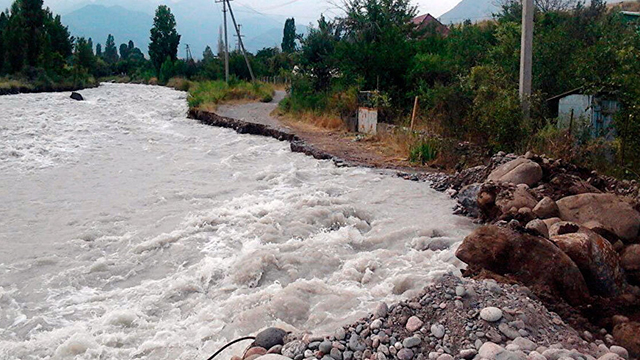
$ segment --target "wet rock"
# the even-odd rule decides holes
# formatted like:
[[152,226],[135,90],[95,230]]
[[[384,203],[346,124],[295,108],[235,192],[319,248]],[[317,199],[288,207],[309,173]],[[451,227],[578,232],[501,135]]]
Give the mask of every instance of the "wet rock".
[[411,316],[407,321],[406,325],[406,329],[411,332],[414,332],[418,330],[422,327],[423,323],[424,322],[417,317],[415,316]]
[[618,344],[626,349],[631,357],[636,358],[640,358],[640,323],[636,322],[624,322],[616,324],[614,328],[612,333],[615,339]]
[[523,158],[518,158],[496,168],[488,177],[488,180],[499,182],[503,182],[512,183],[516,185],[523,184],[530,186],[537,184],[542,179],[543,175],[541,167],[536,163],[530,160]]
[[543,221],[539,219],[535,219],[527,223],[527,224],[525,228],[528,230],[532,231],[545,238],[549,238],[549,232],[547,226],[544,221]]
[[377,318],[383,318],[387,316],[388,311],[388,307],[386,303],[384,302],[382,302],[378,304],[374,312],[374,316]]
[[300,340],[294,340],[282,346],[281,354],[292,359],[296,358],[299,355],[304,353],[306,349],[306,345],[304,341]]
[[498,308],[494,307],[486,307],[480,311],[480,318],[488,322],[494,322],[499,321],[502,317],[503,316],[502,312],[503,311]]
[[619,197],[613,194],[600,194],[590,193],[571,196],[560,199],[557,203],[560,213],[560,218],[566,221],[571,221],[579,223],[585,223],[589,221],[596,221],[605,226],[613,233],[620,238],[626,240],[632,240],[636,238],[640,229],[640,214],[628,203],[624,201]]
[[589,288],[593,294],[610,297],[619,295],[626,283],[619,262],[619,257],[610,242],[594,232],[586,230],[582,232],[553,236],[550,238],[557,246],[571,258],[581,271],[586,281]]
[[481,211],[478,202],[478,197],[482,188],[483,184],[479,183],[475,183],[466,186],[461,189],[457,195],[457,200],[460,205],[466,210],[468,215],[472,217],[480,217]]
[[559,214],[559,209],[555,201],[549,197],[544,197],[532,210],[537,217],[541,219],[547,219],[557,217]]
[[507,274],[534,290],[545,293],[557,294],[573,305],[582,304],[590,299],[588,288],[582,274],[574,262],[560,249],[546,239],[526,234],[521,234],[510,229],[490,225],[477,229],[464,240],[457,250],[456,255],[459,259],[468,264],[467,272],[476,273],[485,270],[501,275]]
[[344,340],[346,336],[346,332],[345,332],[344,328],[340,328],[338,329],[337,329],[334,335],[337,340]]
[[82,101],[84,100],[83,96],[80,93],[74,92],[73,91],[70,97],[70,98],[77,101]]
[[333,347],[331,342],[326,340],[322,342],[321,342],[319,346],[318,347],[319,351],[323,353],[324,354],[329,354],[331,350]]
[[261,348],[269,349],[277,345],[284,345],[284,338],[287,334],[287,332],[281,329],[272,327],[273,328],[268,328],[258,333],[254,341],[253,346],[263,347]]
[[404,349],[399,350],[396,356],[398,359],[399,360],[410,360],[413,358],[414,354],[412,350],[406,348],[402,348]]

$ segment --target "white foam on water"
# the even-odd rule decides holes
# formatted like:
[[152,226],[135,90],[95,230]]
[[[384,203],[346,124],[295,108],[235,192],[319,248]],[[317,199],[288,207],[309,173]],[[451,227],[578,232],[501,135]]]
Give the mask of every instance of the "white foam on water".
[[87,102],[70,101],[67,94],[43,94],[0,97],[0,138],[0,195],[6,207],[0,210],[0,350],[0,359],[205,359],[227,341],[272,326],[324,333],[365,315],[381,300],[392,302],[412,296],[432,280],[448,272],[460,273],[453,251],[474,226],[466,219],[451,215],[452,200],[421,183],[410,182],[370,169],[342,168],[291,152],[287,143],[206,126],[186,118],[185,94],[162,87],[106,84],[83,92]]

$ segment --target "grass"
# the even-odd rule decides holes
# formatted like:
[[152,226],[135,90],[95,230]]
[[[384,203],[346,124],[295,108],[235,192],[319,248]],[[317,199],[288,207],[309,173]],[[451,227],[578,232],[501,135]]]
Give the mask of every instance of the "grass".
[[242,82],[227,84],[223,81],[205,81],[203,82],[196,82],[189,85],[189,90],[188,103],[190,108],[211,111],[215,111],[218,105],[225,102],[238,101],[255,101],[270,102],[273,98],[275,91],[272,85],[259,82],[254,83]]
[[55,82],[45,77],[45,78],[38,80],[29,80],[24,78],[12,77],[0,77],[0,95],[16,94],[21,93],[69,91],[98,86],[98,82],[92,77],[85,78],[75,82],[70,79],[64,79],[58,82]]

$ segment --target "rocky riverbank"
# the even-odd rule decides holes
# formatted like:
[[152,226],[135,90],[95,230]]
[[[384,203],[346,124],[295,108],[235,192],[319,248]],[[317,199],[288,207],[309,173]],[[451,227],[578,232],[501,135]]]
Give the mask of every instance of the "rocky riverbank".
[[570,359],[579,360],[600,359],[604,360],[629,359],[628,350],[612,344],[612,338],[604,330],[595,336],[589,332],[579,333],[543,305],[526,286],[500,284],[493,280],[460,279],[449,274],[436,283],[428,287],[418,296],[390,306],[381,302],[369,316],[355,323],[338,329],[331,335],[321,337],[311,333],[297,334],[275,329],[268,329],[258,335],[255,342],[241,355],[234,356],[231,360],[315,360],[385,360],[390,359],[409,360],[497,359],[548,360]]
[[[464,280],[449,276],[439,283],[425,289],[422,296],[389,307],[383,316],[383,306],[367,318],[337,331],[333,336],[319,337],[308,334],[288,334],[280,344],[255,344],[240,358],[246,360],[282,356],[296,360],[311,359],[331,360],[518,359],[542,360],[639,358],[640,352],[640,271],[640,212],[640,191],[637,182],[621,181],[557,160],[529,153],[524,156],[499,153],[486,165],[468,169],[453,175],[418,172],[397,174],[407,180],[430,181],[434,188],[445,191],[458,200],[457,213],[473,217],[485,225],[467,237],[458,249],[456,256],[467,264]],[[276,129],[268,125],[242,121],[192,109],[188,115],[206,124],[231,128],[239,132],[267,136],[290,142],[292,151],[301,152],[319,159],[331,159],[340,166],[376,166],[369,164],[351,163],[314,148],[286,129]]]

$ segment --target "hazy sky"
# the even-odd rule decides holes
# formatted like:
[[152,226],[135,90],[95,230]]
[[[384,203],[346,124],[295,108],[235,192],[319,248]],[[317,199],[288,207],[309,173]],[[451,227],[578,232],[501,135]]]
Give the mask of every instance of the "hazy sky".
[[[338,3],[342,3],[342,0],[232,0],[233,3],[249,7],[260,13],[287,16],[293,16],[305,22],[313,21],[317,19],[320,13],[326,13],[329,17],[333,13],[339,12],[333,4]],[[438,17],[453,7],[461,0],[413,0],[414,4],[418,5],[420,14],[428,12]],[[49,6],[56,12],[64,13],[74,9],[79,5],[87,3],[113,3],[113,0],[45,0],[45,6]],[[180,1],[184,2],[190,0],[133,0],[133,2],[128,2],[129,5],[134,4],[139,6],[143,3],[168,3]],[[0,0],[0,8],[6,8],[14,1],[12,0]]]

